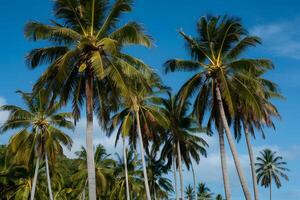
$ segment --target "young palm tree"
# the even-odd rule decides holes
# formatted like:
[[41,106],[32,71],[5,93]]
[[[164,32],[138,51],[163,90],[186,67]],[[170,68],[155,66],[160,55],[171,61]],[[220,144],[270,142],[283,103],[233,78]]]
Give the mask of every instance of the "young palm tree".
[[252,90],[256,93],[255,95],[258,100],[259,105],[259,109],[261,109],[261,113],[264,113],[260,117],[256,115],[255,111],[251,107],[247,106],[247,102],[239,101],[237,96],[236,100],[238,107],[235,114],[234,121],[234,131],[236,139],[239,141],[241,137],[242,127],[243,127],[249,156],[253,187],[254,195],[254,199],[258,200],[258,196],[257,179],[255,171],[255,164],[253,152],[251,143],[250,138],[251,134],[255,138],[255,130],[261,131],[263,138],[265,138],[263,127],[265,126],[275,128],[275,127],[272,121],[272,117],[280,117],[280,116],[276,108],[270,101],[271,98],[277,98],[282,96],[278,92],[277,85],[270,81],[262,78],[263,73],[264,72],[260,71],[255,79],[256,84],[252,84],[246,81],[243,83],[249,85],[254,86]]
[[145,146],[147,147],[150,140],[159,140],[158,134],[160,127],[166,127],[168,122],[166,118],[159,111],[159,106],[155,104],[157,99],[154,95],[155,95],[155,87],[160,86],[158,78],[155,73],[145,73],[144,76],[147,81],[147,85],[138,81],[131,79],[127,80],[127,86],[121,90],[121,94],[123,101],[122,110],[118,113],[115,114],[112,118],[112,124],[110,129],[114,130],[119,124],[120,126],[117,133],[117,141],[120,135],[128,135],[130,142],[135,148],[137,137],[139,141],[140,151],[142,161],[145,186],[147,200],[151,199],[150,195],[150,191],[146,167],[144,151],[148,149],[143,147]]
[[160,145],[158,144],[153,144],[151,150],[147,155],[146,157],[147,163],[147,174],[149,178],[149,186],[151,194],[153,194],[154,198],[154,200],[168,198],[168,194],[173,191],[173,189],[171,181],[166,177],[163,177],[170,171],[170,167],[166,165],[164,159],[160,157],[157,156],[158,154],[159,149]]
[[98,119],[103,122],[109,118],[108,112],[113,109],[110,105],[117,100],[116,93],[112,91],[114,87],[121,87],[125,85],[124,80],[124,76],[138,77],[140,72],[136,68],[132,67],[132,63],[143,68],[143,64],[139,60],[121,52],[122,47],[131,44],[135,44],[147,46],[151,45],[151,38],[145,34],[142,27],[137,22],[130,22],[119,28],[117,24],[122,13],[131,11],[132,7],[132,0],[117,0],[111,7],[109,1],[103,0],[55,0],[53,10],[55,20],[51,20],[51,24],[45,24],[38,22],[29,22],[25,28],[25,36],[29,39],[34,41],[43,40],[49,41],[51,46],[32,50],[27,57],[30,68],[35,68],[40,65],[45,64],[50,65],[44,74],[40,77],[33,89],[38,90],[43,87],[50,91],[53,91],[60,96],[63,103],[72,100],[73,113],[77,121],[80,117],[80,109],[85,101],[86,107],[86,117],[87,121],[86,132],[86,142],[88,174],[89,196],[89,200],[96,200],[96,186],[95,167],[93,151],[93,119],[94,109]]
[[[126,153],[127,172],[128,184],[130,199],[145,199],[145,191],[143,182],[142,178],[143,174],[141,168],[141,162],[138,158],[137,154],[134,151],[133,147],[131,147]],[[113,180],[111,188],[110,193],[108,197],[113,200],[117,199],[124,200],[128,197],[124,194],[128,192],[126,191],[125,193],[126,187],[126,174],[124,166],[125,164],[125,159],[120,156],[117,154],[118,159],[117,160],[117,164],[115,169],[114,170],[114,176],[115,180]]]
[[272,181],[275,181],[275,184],[277,188],[281,188],[281,184],[280,177],[281,177],[288,181],[288,177],[285,173],[285,172],[290,170],[285,167],[287,163],[283,161],[283,157],[279,156],[276,155],[276,153],[269,149],[264,149],[264,150],[260,152],[260,157],[256,157],[257,161],[255,164],[256,168],[257,167],[256,171],[258,184],[260,181],[260,184],[266,188],[269,187],[270,189],[270,200],[272,199]]
[[214,194],[210,192],[212,191],[207,187],[205,183],[199,183],[198,188],[197,195],[197,199],[200,200],[212,200],[212,196]]
[[188,200],[195,200],[195,191],[191,185],[190,184],[186,187],[185,192],[185,198]]
[[30,199],[33,200],[34,198],[40,160],[41,160],[44,155],[45,160],[47,179],[49,196],[51,200],[53,200],[48,160],[48,155],[53,162],[57,155],[63,154],[62,144],[63,145],[70,149],[72,144],[72,139],[58,128],[74,129],[72,121],[67,120],[72,117],[72,113],[57,113],[60,108],[60,103],[55,101],[54,97],[44,90],[42,90],[35,96],[29,93],[19,92],[26,105],[26,109],[12,105],[5,105],[0,108],[0,110],[10,111],[10,114],[7,120],[0,128],[0,132],[2,133],[10,129],[16,129],[20,128],[21,130],[12,137],[9,142],[9,148],[11,153],[13,153],[16,160],[23,160],[28,165],[36,158],[36,164],[34,176],[32,183]]
[[[113,159],[109,158],[111,154],[108,154],[103,146],[99,144],[99,145],[96,146],[94,155],[96,176],[97,184],[96,190],[98,199],[103,193],[105,193],[108,187],[108,183],[109,179],[113,176],[113,169],[115,166],[115,162]],[[79,183],[79,187],[81,187],[83,200],[84,198],[85,200],[85,192],[87,184],[87,168],[86,164],[87,154],[85,147],[81,147],[81,150],[75,153],[78,157],[78,165],[79,171],[77,172],[73,175],[72,180]]]
[[[228,179],[228,173],[226,167],[225,152],[223,134],[224,129],[233,156],[235,165],[244,194],[247,200],[251,198],[242,168],[239,160],[237,150],[229,126],[228,119],[234,116],[234,111],[236,107],[233,97],[237,94],[241,98],[259,114],[261,114],[257,106],[257,101],[248,85],[243,84],[243,79],[251,80],[253,75],[248,73],[249,69],[268,69],[273,67],[271,61],[264,59],[257,59],[241,58],[242,54],[249,47],[260,43],[260,39],[254,36],[249,36],[239,20],[235,18],[209,16],[211,17],[202,17],[197,24],[198,37],[187,36],[182,30],[180,33],[186,42],[186,45],[191,55],[192,60],[187,60],[173,59],[165,62],[166,72],[173,71],[197,71],[196,74],[183,85],[180,91],[182,102],[186,99],[196,94],[194,105],[194,111],[201,125],[207,110],[210,114],[207,126],[209,131],[213,121],[219,133],[220,150],[223,178],[226,199],[231,200]],[[247,71],[247,76],[244,72]]]
[[176,159],[180,177],[180,183],[181,199],[184,199],[184,195],[182,167],[182,159],[184,162],[188,169],[189,169],[193,159],[198,163],[200,159],[200,155],[206,156],[206,151],[205,149],[208,145],[202,138],[194,134],[198,133],[202,129],[197,128],[195,121],[191,116],[187,114],[189,104],[187,102],[181,107],[178,95],[173,97],[169,91],[167,99],[162,99],[162,103],[163,107],[162,111],[169,121],[169,126],[167,130],[167,137],[165,140],[165,144],[162,150],[162,155],[169,159],[169,166],[172,162],[172,159]]

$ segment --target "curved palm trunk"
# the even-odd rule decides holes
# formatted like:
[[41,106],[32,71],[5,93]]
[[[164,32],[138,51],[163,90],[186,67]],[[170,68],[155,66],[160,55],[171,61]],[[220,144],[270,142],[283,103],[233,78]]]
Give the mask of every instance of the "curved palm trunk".
[[126,189],[126,196],[127,198],[125,199],[130,200],[129,186],[128,177],[127,161],[127,156],[125,143],[125,139],[123,136],[123,153],[124,161],[125,173]]
[[88,180],[89,200],[96,200],[96,188],[95,167],[94,159],[93,144],[93,81],[92,76],[88,71],[86,74],[86,96],[86,115],[87,119],[86,134],[86,144],[87,160]]
[[191,167],[193,176],[193,180],[194,192],[195,200],[197,200],[196,186],[196,179],[194,169],[192,162],[191,163]]
[[179,142],[178,140],[177,144],[177,148],[178,164],[180,180],[180,188],[181,196],[181,200],[184,200],[184,195],[183,180],[182,167],[181,152]]
[[255,170],[255,166],[253,152],[251,143],[250,138],[249,132],[247,126],[244,125],[244,129],[246,141],[249,157],[250,161],[250,165],[251,169],[252,179],[254,194],[254,199],[257,200],[259,199],[258,196],[257,178],[256,175]]
[[174,181],[175,187],[174,185],[175,193],[176,200],[178,200],[178,192],[177,179],[176,170],[175,159],[173,159],[173,167]]
[[145,158],[144,153],[144,147],[142,137],[141,130],[140,119],[139,112],[137,111],[135,111],[136,115],[137,124],[139,140],[140,142],[140,148],[142,160],[143,169],[144,181],[146,193],[147,200],[151,200],[149,185],[147,173],[146,166]]
[[49,195],[50,200],[53,200],[53,197],[51,185],[51,180],[49,171],[48,156],[46,151],[45,156],[46,171],[47,179],[47,183],[48,187]]
[[235,165],[238,175],[246,200],[251,200],[251,196],[249,191],[248,188],[246,181],[240,162],[238,155],[238,153],[235,145],[234,140],[232,137],[230,129],[228,125],[227,119],[225,115],[223,104],[219,87],[217,85],[216,90],[216,95],[217,97],[219,110],[223,126],[225,129],[226,136],[232,153]]
[[218,131],[219,141],[220,151],[221,165],[223,181],[224,188],[225,194],[225,196],[227,200],[231,200],[231,194],[230,189],[229,178],[227,166],[226,157],[226,153],[224,139],[224,133],[223,128],[221,120],[219,126]]
[[31,193],[30,196],[30,200],[34,200],[36,186],[38,174],[39,167],[39,163],[40,159],[41,158],[37,157],[34,176],[32,183]]

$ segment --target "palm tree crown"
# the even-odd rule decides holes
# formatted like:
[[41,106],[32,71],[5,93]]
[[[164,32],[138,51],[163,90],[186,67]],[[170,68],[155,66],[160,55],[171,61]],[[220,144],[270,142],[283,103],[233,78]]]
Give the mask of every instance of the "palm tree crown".
[[274,152],[269,149],[264,149],[264,150],[260,152],[260,157],[257,157],[257,161],[255,164],[257,168],[256,170],[258,183],[260,182],[262,186],[266,187],[270,187],[272,181],[274,181],[276,185],[277,188],[281,187],[281,183],[280,178],[281,177],[288,181],[288,177],[285,173],[285,172],[290,170],[285,167],[287,163],[283,161],[283,157],[282,156],[278,156],[277,157],[276,152]]

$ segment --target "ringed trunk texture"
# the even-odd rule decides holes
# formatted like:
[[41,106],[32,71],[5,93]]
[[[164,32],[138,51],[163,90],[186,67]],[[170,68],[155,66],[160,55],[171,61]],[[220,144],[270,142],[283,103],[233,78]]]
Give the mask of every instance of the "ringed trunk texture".
[[254,195],[254,199],[257,200],[259,199],[258,194],[257,177],[255,171],[255,163],[254,159],[252,146],[251,144],[251,140],[247,126],[244,126],[244,129],[246,141],[249,157],[251,170],[252,178],[253,187]]
[[46,171],[47,179],[47,183],[48,187],[49,195],[50,200],[53,200],[53,197],[51,185],[51,181],[49,169],[48,158],[47,152],[46,151],[45,156]]
[[195,200],[197,200],[196,186],[196,179],[194,169],[192,162],[191,163],[191,167],[193,176],[193,180],[194,192]]
[[177,144],[177,151],[178,161],[178,165],[180,180],[180,188],[181,196],[181,200],[184,200],[184,194],[183,181],[182,166],[181,154],[180,145],[178,141]]
[[224,133],[222,123],[220,120],[218,130],[219,141],[220,151],[221,165],[223,181],[224,188],[225,194],[225,196],[227,200],[231,200],[231,194],[229,181],[229,177],[228,173],[226,157],[226,153],[224,139]]
[[94,159],[93,142],[93,78],[91,74],[92,73],[87,72],[86,83],[86,112],[87,121],[86,132],[86,142],[87,162],[88,178],[88,182],[89,200],[96,200],[96,188],[95,167]]
[[35,193],[37,181],[39,167],[39,163],[40,159],[38,155],[36,162],[34,177],[32,183],[30,198],[30,200],[34,200]]
[[175,193],[176,200],[178,200],[178,192],[177,179],[176,168],[175,159],[173,159],[173,167],[174,181],[175,187],[174,185]]
[[129,186],[128,177],[127,161],[127,153],[126,151],[125,140],[123,136],[123,152],[124,156],[123,154],[124,160],[125,175],[126,187],[126,199],[129,200],[130,200]]
[[140,148],[142,160],[143,169],[144,181],[146,193],[147,200],[151,200],[149,185],[147,174],[145,158],[144,153],[144,147],[142,137],[141,130],[140,119],[139,112],[137,111],[135,111],[136,115],[137,124],[139,140],[140,142]]
[[238,175],[246,200],[251,200],[251,197],[246,181],[240,162],[238,155],[238,153],[235,145],[234,140],[231,134],[230,128],[229,128],[226,116],[224,110],[223,104],[219,87],[217,85],[216,90],[216,95],[217,97],[219,110],[222,122],[225,129],[226,136],[232,153],[235,165]]

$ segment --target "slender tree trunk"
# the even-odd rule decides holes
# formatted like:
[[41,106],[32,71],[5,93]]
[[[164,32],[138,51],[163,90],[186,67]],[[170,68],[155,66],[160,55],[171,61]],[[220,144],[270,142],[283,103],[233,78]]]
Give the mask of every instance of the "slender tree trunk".
[[180,185],[181,199],[184,200],[184,194],[183,181],[182,166],[181,152],[180,147],[179,140],[177,143],[177,151],[178,161],[178,165],[180,180]]
[[196,186],[196,179],[194,169],[192,161],[191,163],[191,167],[193,176],[193,180],[194,192],[195,200],[197,200]]
[[87,71],[86,74],[86,103],[86,115],[87,119],[86,136],[86,144],[87,160],[88,180],[89,200],[96,200],[96,188],[95,167],[94,159],[93,142],[93,78],[91,72]]
[[[270,200],[272,200],[272,179],[270,182]],[[270,175],[270,177],[271,177],[271,176]]]
[[85,200],[85,193],[86,189],[87,179],[85,181],[84,188],[82,192],[82,200]]
[[248,128],[245,124],[244,127],[244,129],[246,141],[249,157],[250,161],[250,165],[251,169],[252,179],[254,194],[254,199],[257,200],[259,199],[258,196],[257,178],[255,171],[255,164],[251,142],[250,136],[249,133]]
[[140,144],[140,148],[142,160],[143,170],[144,179],[146,194],[147,200],[151,200],[149,185],[147,174],[145,158],[144,153],[144,147],[142,138],[141,129],[140,120],[139,111],[137,110],[134,112],[136,113],[136,117],[137,123],[138,133]]
[[36,164],[34,176],[32,183],[30,198],[30,200],[34,200],[35,192],[37,181],[39,167],[39,163],[40,159],[38,155],[36,162]]
[[234,141],[233,137],[232,137],[230,129],[228,125],[227,119],[225,114],[222,100],[220,90],[218,85],[216,88],[216,94],[218,102],[219,110],[222,122],[225,129],[225,131],[227,138],[233,157],[235,165],[238,175],[240,181],[246,200],[251,200],[251,196],[249,191],[248,188],[246,181],[240,162],[238,155],[238,154]]
[[218,133],[219,139],[220,153],[221,163],[222,175],[223,179],[223,183],[225,194],[226,200],[231,200],[231,194],[229,181],[229,177],[228,173],[226,157],[226,153],[224,139],[224,133],[222,123],[223,122],[219,121]]
[[51,181],[49,169],[48,158],[47,152],[45,152],[45,158],[46,170],[47,180],[48,188],[49,196],[50,200],[53,200],[53,197],[51,185]]
[[127,160],[127,155],[125,143],[125,139],[123,136],[123,153],[124,161],[125,173],[126,189],[126,194],[127,200],[130,200],[129,186],[128,177]]
[[174,158],[173,161],[173,167],[174,181],[175,187],[174,185],[175,193],[176,200],[178,200],[178,190],[177,181],[176,166],[175,162],[176,163],[175,159]]

